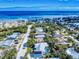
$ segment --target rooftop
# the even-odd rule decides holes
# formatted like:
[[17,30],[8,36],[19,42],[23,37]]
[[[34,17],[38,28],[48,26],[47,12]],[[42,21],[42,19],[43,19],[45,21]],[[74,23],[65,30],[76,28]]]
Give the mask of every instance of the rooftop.
[[39,38],[44,38],[46,36],[44,35],[37,35],[34,37]]
[[48,58],[51,59],[61,59],[59,58]]
[[68,48],[66,52],[68,52],[66,53],[70,55],[75,59],[79,59],[79,53],[78,53],[73,49],[75,48]]
[[45,42],[41,43],[36,43],[35,46],[35,50],[33,51],[40,51],[45,52],[45,48],[48,47],[48,44]]
[[7,40],[5,41],[4,41],[2,45],[5,46],[11,46],[13,41],[14,40]]
[[36,27],[36,31],[38,31],[43,32],[43,31],[42,27],[38,27],[37,29]]
[[41,58],[42,56],[41,51],[36,51],[32,53],[31,56],[32,57],[37,58]]
[[18,35],[20,33],[13,33],[13,34],[7,37],[6,40],[2,41],[0,44],[0,46],[12,46],[12,45],[14,41]]
[[20,33],[13,33],[13,34],[7,37],[8,38],[14,38],[15,39],[18,35]]
[[54,37],[57,37],[60,38],[64,36],[61,34],[56,34],[55,32]]
[[48,44],[45,42],[41,43],[36,43],[35,46],[34,50],[31,54],[31,57],[38,58],[44,57],[43,56],[43,55],[48,53],[49,49],[48,51]]

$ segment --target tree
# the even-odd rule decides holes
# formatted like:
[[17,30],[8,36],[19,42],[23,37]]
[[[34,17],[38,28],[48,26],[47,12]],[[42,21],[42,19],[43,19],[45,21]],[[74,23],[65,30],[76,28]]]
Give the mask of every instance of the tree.
[[79,53],[79,46],[76,46],[74,49]]
[[13,50],[7,51],[6,55],[1,59],[11,59],[15,56],[17,52],[15,48],[11,49]]
[[78,40],[79,40],[79,35],[75,38]]
[[36,42],[35,39],[30,39],[32,40],[28,40],[27,45],[27,46],[32,48]]
[[31,53],[32,52],[32,48],[28,47],[27,49],[27,53]]
[[68,55],[67,54],[66,59],[72,59],[74,58],[70,55]]

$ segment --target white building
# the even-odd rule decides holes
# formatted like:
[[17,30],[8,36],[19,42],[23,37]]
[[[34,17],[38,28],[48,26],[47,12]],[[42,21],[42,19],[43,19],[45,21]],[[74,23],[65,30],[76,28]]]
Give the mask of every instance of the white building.
[[36,49],[33,51],[41,51],[43,55],[46,51],[45,48],[49,46],[48,45],[46,42],[41,42],[43,43],[36,43],[34,48]]
[[43,31],[42,27],[38,27],[37,29],[36,27],[36,33],[42,33]]
[[79,59],[79,53],[78,53],[73,49],[75,48],[68,48],[66,51],[67,54],[72,56],[73,58],[74,59]]

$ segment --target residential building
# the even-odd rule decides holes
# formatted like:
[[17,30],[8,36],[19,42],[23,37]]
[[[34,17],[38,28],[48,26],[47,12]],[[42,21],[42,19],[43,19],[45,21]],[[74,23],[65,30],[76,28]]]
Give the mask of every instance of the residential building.
[[34,46],[33,51],[31,56],[35,58],[41,58],[42,57],[49,52],[48,45],[46,42],[41,42],[43,43],[36,43]]

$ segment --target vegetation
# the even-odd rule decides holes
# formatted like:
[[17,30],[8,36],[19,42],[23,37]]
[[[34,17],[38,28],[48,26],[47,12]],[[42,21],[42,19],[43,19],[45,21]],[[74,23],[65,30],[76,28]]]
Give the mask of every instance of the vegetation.
[[27,52],[24,57],[24,59],[28,59],[27,54]]
[[31,48],[34,47],[35,42],[36,43],[35,39],[30,39],[32,40],[28,40],[27,45],[27,46]]
[[1,47],[0,45],[0,49],[5,49],[5,47]]
[[77,43],[75,41],[70,38],[68,38],[68,42],[73,44],[71,45],[73,46]]
[[75,49],[75,51],[79,53],[79,46],[77,46],[73,49]]
[[[46,21],[47,22],[45,22],[41,24],[42,23],[37,23],[33,25],[32,30],[33,31],[29,34],[31,34],[30,37],[32,39],[28,40],[27,45],[28,49],[27,47],[27,53],[31,53],[34,47],[35,42],[36,44],[35,37],[35,32],[36,34],[35,29],[37,27],[42,27],[43,28],[45,33],[46,33],[46,38],[45,36],[44,41],[48,43],[50,52],[46,55],[43,57],[48,58],[58,57],[62,59],[72,59],[72,57],[71,56],[66,54],[66,49],[70,46],[63,44],[56,44],[60,41],[58,40],[62,40],[62,38],[56,38],[52,36],[54,35],[56,31],[59,31],[61,35],[62,34],[65,36],[73,35],[75,32],[63,27],[62,25],[58,25],[52,22],[49,22],[49,20],[47,17]],[[23,33],[27,32],[24,30],[26,29],[25,26],[23,27],[14,28],[17,29],[14,31],[19,31]],[[66,41],[69,43],[73,43],[71,44],[75,45],[75,43],[72,39],[67,37],[68,40]],[[79,50],[79,47],[76,47],[76,50]],[[27,59],[27,56],[23,57]],[[23,28],[25,29],[22,29]],[[67,33],[67,34],[66,35],[66,33]],[[64,39],[63,40],[64,42]],[[26,55],[27,55],[27,54],[26,53]]]
[[27,52],[24,57],[24,59],[28,59],[27,54],[32,52],[33,50],[34,45],[36,42],[34,37],[35,31],[35,26],[33,24],[31,32],[29,38],[30,36],[30,38],[26,44],[27,46]]
[[79,34],[76,38],[79,42]]
[[27,25],[22,25],[24,26],[14,27],[1,30],[0,31],[0,41],[1,41],[9,35],[10,35],[15,32],[18,32],[25,33],[27,28]]
[[17,52],[15,48],[11,49],[13,50],[7,51],[6,55],[1,59],[10,59],[14,58]]
[[31,53],[32,52],[32,48],[28,47],[27,49],[27,53]]
[[[48,43],[50,51],[47,55],[43,56],[46,58],[60,57],[62,59],[71,59],[73,58],[69,55],[67,55],[65,51],[66,51],[66,49],[70,46],[66,45],[60,44],[55,44],[60,40],[57,38],[53,37],[53,33],[54,35],[56,30],[57,32],[57,30],[62,34],[69,33],[65,35],[72,35],[74,32],[67,29],[62,26],[58,25],[54,23],[52,23],[48,21],[46,21],[46,22],[41,24],[37,24],[36,27],[42,27],[44,30],[46,34],[46,38],[45,36],[44,41]],[[75,44],[75,42],[71,39],[69,38],[68,42],[69,41],[71,43]],[[47,18],[46,20],[48,20]]]

